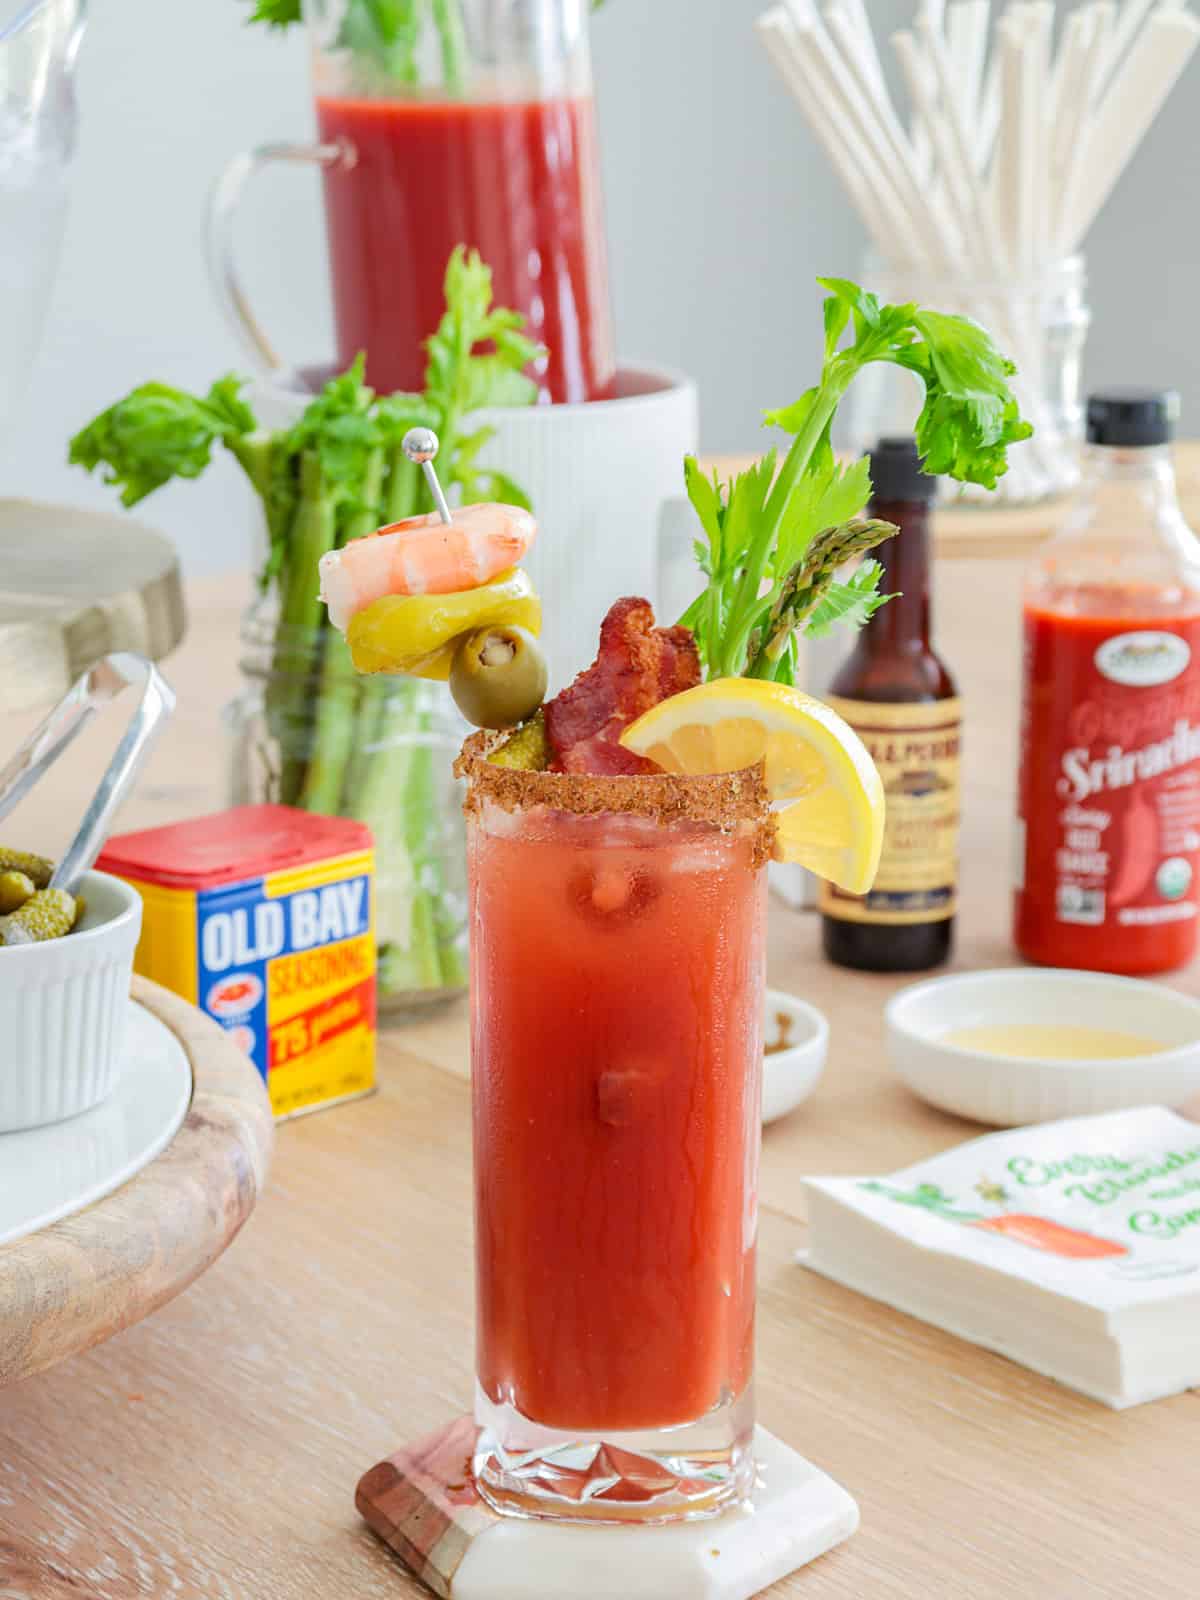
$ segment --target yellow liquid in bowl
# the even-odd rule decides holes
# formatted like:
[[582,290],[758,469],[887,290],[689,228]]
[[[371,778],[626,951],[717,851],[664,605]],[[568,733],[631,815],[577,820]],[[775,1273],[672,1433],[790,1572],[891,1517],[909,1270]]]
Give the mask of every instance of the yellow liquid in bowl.
[[1022,1059],[1089,1060],[1112,1060],[1157,1054],[1173,1047],[1163,1042],[1128,1032],[1069,1024],[1007,1023],[981,1025],[952,1030],[940,1037],[942,1043],[992,1056]]

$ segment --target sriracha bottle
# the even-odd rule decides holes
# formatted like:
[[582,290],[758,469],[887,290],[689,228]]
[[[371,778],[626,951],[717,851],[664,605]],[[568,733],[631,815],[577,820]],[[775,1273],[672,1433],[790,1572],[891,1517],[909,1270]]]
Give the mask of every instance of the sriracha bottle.
[[829,702],[859,733],[883,777],[887,809],[883,850],[875,886],[864,896],[853,896],[824,881],[820,887],[824,954],[838,965],[872,971],[918,971],[942,963],[950,953],[956,902],[959,817],[960,706],[955,682],[930,642],[929,515],[937,480],[923,473],[913,438],[882,439],[871,455],[872,500],[869,515],[898,524],[901,532],[873,552],[884,567],[881,590],[898,592],[858,634],[853,652],[833,680]]
[[1180,514],[1169,447],[1179,403],[1173,393],[1112,389],[1089,399],[1084,476],[1080,494],[1061,532],[1041,549],[1027,576],[1024,599],[1024,677],[1016,859],[1015,942],[1031,962],[1131,974],[1163,972],[1188,962],[1196,946],[1200,834],[1200,543]]

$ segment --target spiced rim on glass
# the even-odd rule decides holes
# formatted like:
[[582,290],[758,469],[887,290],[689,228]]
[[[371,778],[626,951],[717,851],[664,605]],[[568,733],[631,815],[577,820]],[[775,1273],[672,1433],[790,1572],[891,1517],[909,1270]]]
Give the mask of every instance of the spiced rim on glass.
[[[834,710],[794,688],[798,637],[844,620],[859,626],[883,603],[877,562],[840,570],[897,529],[856,515],[871,495],[866,463],[838,464],[828,442],[833,413],[854,375],[870,361],[893,361],[919,373],[928,394],[917,437],[926,466],[990,486],[1005,469],[1007,446],[1029,434],[1006,382],[1012,370],[979,326],[910,306],[890,307],[844,280],[825,280],[826,357],[819,385],[769,421],[793,437],[790,447],[724,484],[687,461],[685,479],[704,537],[697,545],[705,588],[675,627],[658,627],[648,601],[626,596],[608,610],[594,663],[548,701],[536,598],[511,556],[512,506],[477,507],[442,519],[383,530],[390,543],[330,556],[322,574],[357,666],[444,678],[475,733],[455,769],[465,781],[469,842],[477,1292],[476,1488],[502,1513],[573,1521],[660,1522],[714,1514],[752,1490],[754,1292],[768,857],[799,862],[857,895],[872,885],[883,837],[883,784],[861,740]],[[432,472],[427,433],[413,453]]]

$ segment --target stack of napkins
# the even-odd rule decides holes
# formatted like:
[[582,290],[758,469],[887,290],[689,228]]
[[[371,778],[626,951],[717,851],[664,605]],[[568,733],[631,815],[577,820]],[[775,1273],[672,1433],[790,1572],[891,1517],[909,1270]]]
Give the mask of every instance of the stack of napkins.
[[817,1272],[1015,1360],[1119,1409],[1200,1385],[1200,1126],[1160,1107],[1147,1107],[990,1134],[881,1179],[809,1179],[810,1248],[803,1260]]

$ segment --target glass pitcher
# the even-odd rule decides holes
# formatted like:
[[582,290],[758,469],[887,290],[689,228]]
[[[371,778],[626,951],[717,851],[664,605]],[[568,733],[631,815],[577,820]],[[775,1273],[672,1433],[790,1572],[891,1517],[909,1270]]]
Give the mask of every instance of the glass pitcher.
[[458,242],[476,248],[493,270],[495,301],[525,314],[528,333],[547,348],[538,372],[543,401],[580,402],[612,395],[615,364],[588,34],[590,0],[434,0],[430,6],[381,8],[362,0],[302,0],[311,38],[318,144],[265,146],[235,160],[218,185],[210,214],[209,247],[216,288],[236,330],[259,365],[281,377],[289,371],[258,325],[236,277],[231,251],[232,214],[246,180],[266,162],[311,161],[323,169],[327,232],[340,366],[366,350],[368,378],[380,392],[421,389],[426,359],[424,343],[442,316],[445,263]]
[[84,22],[84,0],[31,0],[14,8],[0,0],[0,434],[24,391],[40,339],[61,242],[67,197],[67,174],[75,146],[76,120],[73,73]]

